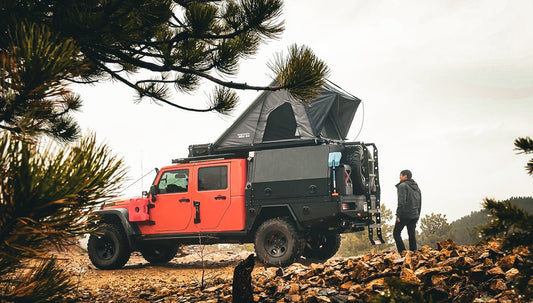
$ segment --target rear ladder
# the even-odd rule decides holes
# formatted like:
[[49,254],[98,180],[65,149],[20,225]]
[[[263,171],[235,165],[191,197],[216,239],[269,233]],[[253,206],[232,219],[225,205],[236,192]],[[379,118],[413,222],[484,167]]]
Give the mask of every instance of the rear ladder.
[[[372,245],[380,244],[384,244],[385,242],[382,236],[380,206],[380,192],[379,177],[378,154],[377,148],[374,143],[365,144],[365,150],[368,146],[372,146],[372,157],[368,159],[368,163],[367,167],[368,171],[368,176],[365,186],[367,189],[366,198],[368,211],[372,214],[372,224],[368,224],[368,233],[369,239]],[[373,202],[371,198],[373,192],[376,199]],[[376,235],[376,239],[374,239],[374,230]]]

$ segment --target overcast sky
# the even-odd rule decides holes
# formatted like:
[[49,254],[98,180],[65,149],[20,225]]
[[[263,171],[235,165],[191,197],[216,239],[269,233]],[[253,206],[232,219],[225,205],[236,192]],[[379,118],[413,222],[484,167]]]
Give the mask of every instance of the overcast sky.
[[[422,215],[441,212],[451,221],[480,209],[483,198],[490,197],[502,200],[514,196],[533,196],[533,178],[526,174],[524,167],[531,155],[517,155],[512,141],[519,136],[533,136],[533,17],[533,1],[471,1],[467,0],[425,1],[332,1],[287,0],[284,11],[286,30],[281,39],[265,44],[253,59],[242,62],[239,75],[231,80],[264,86],[270,82],[271,74],[266,65],[278,51],[286,51],[290,43],[305,44],[329,65],[331,72],[329,79],[363,101],[349,134],[350,140],[376,143],[378,147],[382,193],[382,202],[390,209],[396,209],[396,185],[400,170],[411,169],[423,192]],[[130,168],[130,178],[132,182],[152,168],[170,164],[173,158],[187,157],[187,145],[213,142],[258,95],[255,91],[239,92],[242,101],[232,116],[228,117],[212,113],[197,114],[151,103],[147,100],[135,105],[133,92],[120,83],[115,82],[75,88],[85,101],[82,112],[76,115],[83,129],[95,132],[99,140],[111,146],[116,153],[123,157]],[[210,89],[191,95],[178,95],[175,102],[203,108]],[[138,195],[150,186],[154,173],[126,190],[125,195]]]

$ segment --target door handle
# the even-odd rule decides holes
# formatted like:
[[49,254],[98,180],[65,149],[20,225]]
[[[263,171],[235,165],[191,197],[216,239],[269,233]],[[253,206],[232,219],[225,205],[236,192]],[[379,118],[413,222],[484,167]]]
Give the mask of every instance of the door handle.
[[222,196],[220,195],[218,196],[217,196],[213,199],[218,200],[226,200],[226,196]]
[[200,202],[198,201],[194,201],[193,204],[195,208],[196,212],[195,213],[194,223],[196,224],[201,222],[200,215]]
[[179,202],[190,202],[190,199],[186,198],[181,198],[183,199],[179,199]]

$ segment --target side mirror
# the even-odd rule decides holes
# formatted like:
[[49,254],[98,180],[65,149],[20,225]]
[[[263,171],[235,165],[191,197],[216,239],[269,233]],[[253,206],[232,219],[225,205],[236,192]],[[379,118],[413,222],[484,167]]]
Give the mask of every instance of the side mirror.
[[151,185],[150,190],[149,192],[152,198],[152,202],[155,202],[156,200],[156,195],[160,193],[159,191],[159,187],[155,185]]

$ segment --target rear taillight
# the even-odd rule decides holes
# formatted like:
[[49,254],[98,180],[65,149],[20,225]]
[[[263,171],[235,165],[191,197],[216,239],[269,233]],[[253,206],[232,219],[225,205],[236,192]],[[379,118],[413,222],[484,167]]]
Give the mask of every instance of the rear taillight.
[[341,210],[354,210],[355,208],[355,204],[353,203],[342,203],[341,206]]

